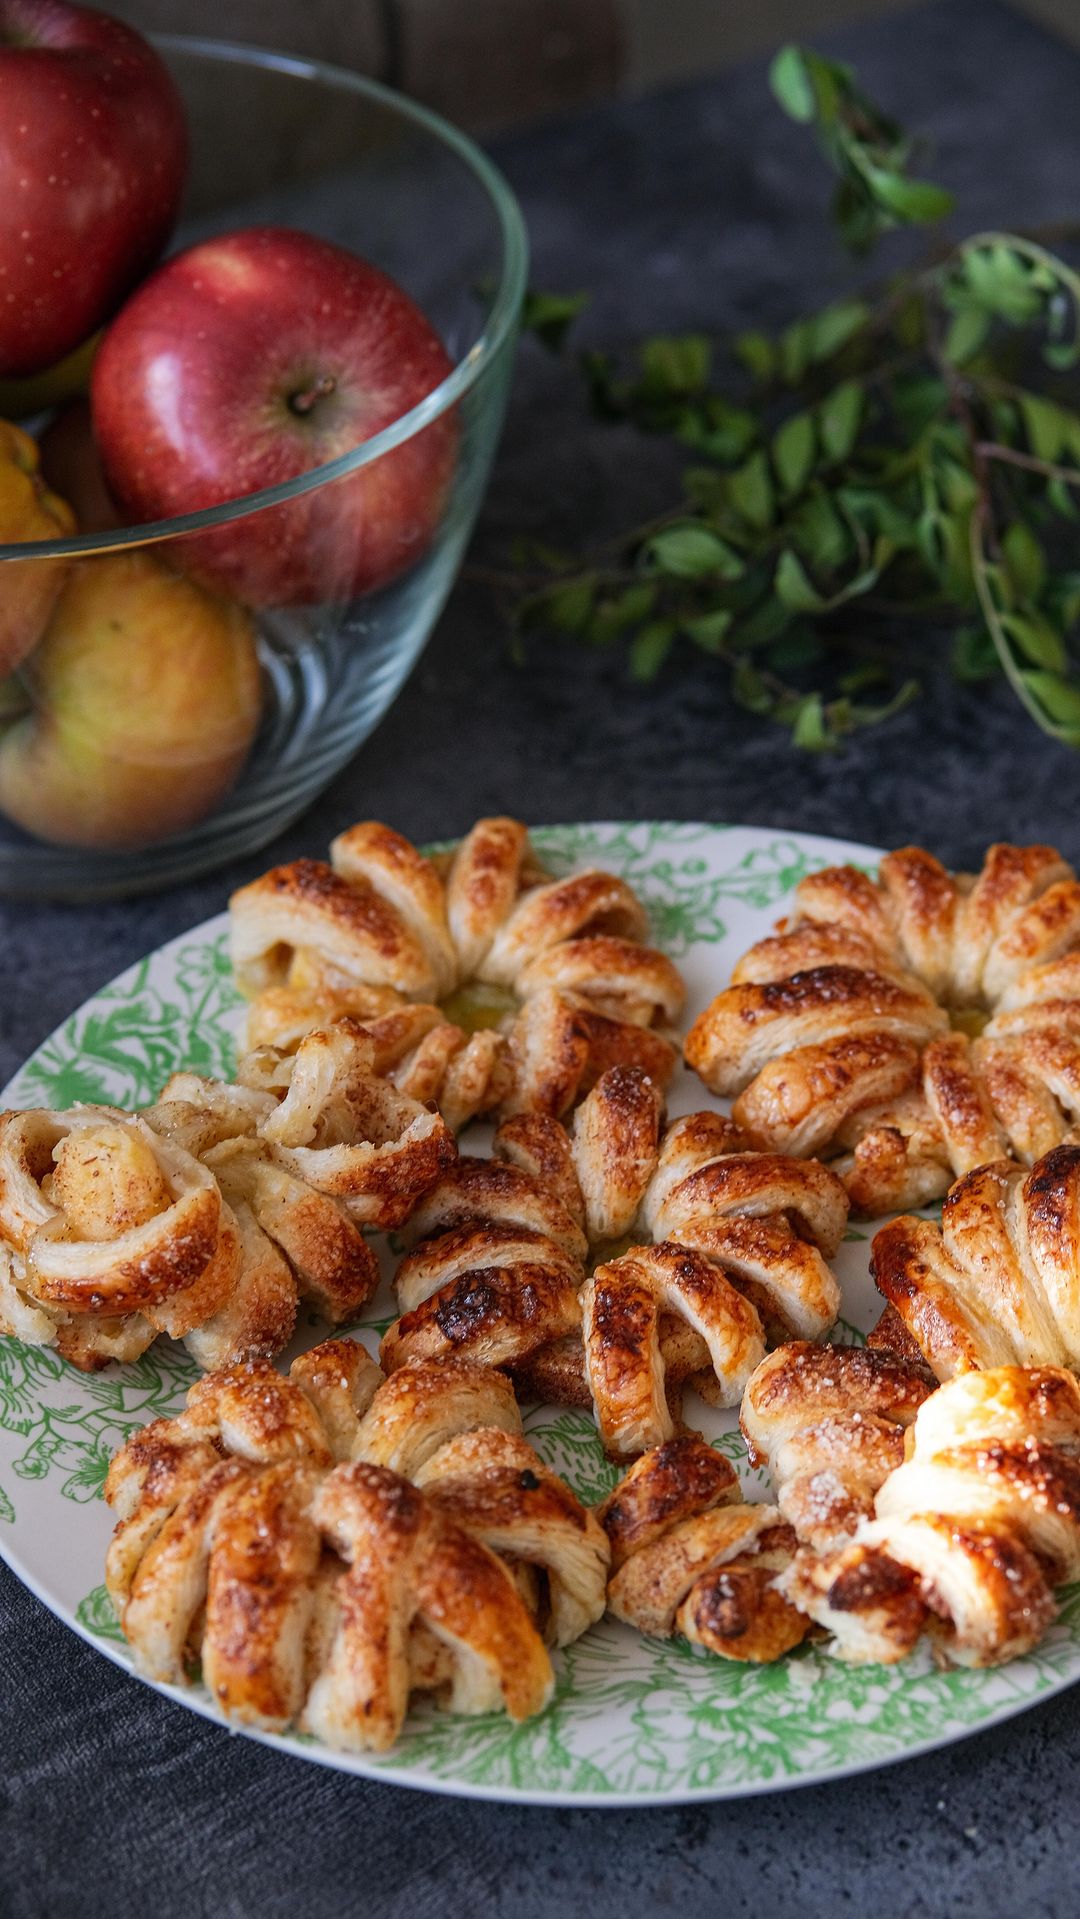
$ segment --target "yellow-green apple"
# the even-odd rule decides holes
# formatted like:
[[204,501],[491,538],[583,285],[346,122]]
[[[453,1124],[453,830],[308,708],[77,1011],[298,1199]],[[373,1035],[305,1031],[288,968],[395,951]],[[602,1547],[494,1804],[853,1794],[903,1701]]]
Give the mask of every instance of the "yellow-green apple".
[[0,287],[0,376],[21,377],[53,367],[97,329],[157,258],[175,223],[186,174],[187,136],[183,104],[166,66],[144,39],[129,26],[66,0],[0,0]]
[[[191,513],[301,476],[347,453],[414,407],[445,379],[452,364],[428,320],[401,288],[373,266],[338,246],[286,228],[258,227],[215,237],[169,259],[136,291],[109,327],[94,363],[90,390],[94,429],[110,490],[127,516],[140,522]],[[428,546],[444,505],[454,470],[459,428],[451,410],[380,458],[338,482],[186,542],[184,563],[253,606],[347,599],[381,585],[410,566]]]
[[[19,427],[0,419],[0,545],[62,539],[75,533],[75,519],[67,503],[46,485],[39,470],[39,452],[34,440]],[[16,668],[37,643],[62,586],[70,562],[60,559],[30,559],[0,562],[0,679]]]
[[92,533],[115,529],[122,523],[107,489],[93,436],[88,400],[78,397],[60,407],[42,433],[38,445],[43,478],[71,505],[80,533]]
[[40,838],[70,845],[120,849],[149,843],[189,826],[212,810],[240,772],[258,725],[262,692],[253,628],[247,612],[176,573],[143,551],[78,561],[70,574],[42,639],[24,674],[32,709],[0,733],[0,811]]
[[73,396],[88,393],[90,369],[100,340],[100,332],[96,332],[56,364],[36,374],[14,379],[0,379],[0,417],[17,420],[29,419],[65,402]]

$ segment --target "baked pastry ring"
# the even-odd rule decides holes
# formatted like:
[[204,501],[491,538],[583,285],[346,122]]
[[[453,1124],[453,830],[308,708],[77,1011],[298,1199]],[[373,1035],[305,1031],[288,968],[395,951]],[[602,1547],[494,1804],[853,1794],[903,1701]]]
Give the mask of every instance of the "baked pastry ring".
[[959,1376],[938,1389],[917,1412],[904,1461],[883,1483],[875,1498],[875,1517],[860,1526],[852,1544],[822,1558],[803,1548],[779,1582],[786,1597],[834,1634],[840,1657],[891,1663],[908,1653],[924,1631],[945,1663],[979,1667],[999,1664],[1032,1650],[1056,1615],[1053,1587],[1080,1574],[1080,1385],[1063,1369],[1004,1367]]
[[[848,1207],[842,1184],[821,1165],[752,1152],[734,1124],[714,1114],[691,1115],[664,1129],[662,1096],[639,1068],[617,1067],[605,1072],[578,1108],[569,1132],[548,1115],[519,1115],[499,1126],[491,1159],[461,1157],[415,1209],[404,1236],[411,1245],[394,1280],[403,1314],[385,1333],[381,1358],[389,1370],[414,1357],[456,1352],[509,1368],[521,1389],[539,1398],[593,1409],[608,1453],[624,1459],[672,1437],[678,1426],[681,1386],[689,1379],[713,1404],[734,1405],[765,1350],[766,1331],[823,1333],[839,1311],[839,1289],[827,1263],[843,1235]],[[587,1280],[584,1263],[592,1246],[596,1266]],[[647,1243],[632,1244],[635,1228]]]
[[249,1083],[232,1085],[185,1073],[173,1075],[157,1104],[136,1115],[88,1105],[64,1114],[19,1111],[0,1117],[0,1331],[54,1347],[84,1369],[139,1357],[160,1331],[180,1340],[206,1369],[279,1352],[292,1334],[299,1295],[310,1298],[333,1324],[354,1317],[378,1284],[378,1264],[363,1228],[396,1226],[457,1155],[453,1138],[441,1117],[373,1075],[374,1042],[354,1022],[307,1035],[293,1055],[264,1051],[240,1068]]
[[925,850],[909,847],[883,857],[876,882],[852,866],[811,874],[797,887],[797,917],[749,951],[734,970],[732,983],[695,1022],[684,1045],[687,1060],[714,1092],[735,1096],[734,1116],[762,1146],[833,1158],[858,1212],[870,1216],[926,1203],[946,1192],[952,1178],[1009,1155],[1027,1164],[1074,1136],[1080,1108],[1080,881],[1052,847],[998,844],[989,848],[978,875],[952,875]]
[[401,835],[376,822],[362,822],[333,841],[329,864],[307,859],[274,869],[235,893],[230,904],[233,963],[240,989],[253,1001],[247,1042],[253,1048],[268,1042],[290,1050],[305,1031],[347,1014],[371,1025],[380,1067],[411,1097],[436,1100],[454,1131],[481,1111],[564,1113],[611,1064],[639,1065],[662,1086],[678,1062],[672,1031],[686,996],[678,971],[664,955],[643,944],[647,915],[625,880],[598,870],[552,881],[539,863],[525,826],[509,818],[481,819],[448,857],[429,860]]
[[143,1118],[101,1106],[82,1106],[67,1112],[13,1111],[0,1116],[0,1331],[54,1348],[82,1370],[97,1370],[112,1359],[135,1360],[162,1329],[183,1336],[221,1309],[233,1285],[238,1251],[235,1228],[212,1174],[182,1145],[159,1138]]
[[293,1721],[345,1751],[385,1750],[398,1738],[413,1691],[442,1692],[457,1712],[504,1710],[518,1720],[542,1709],[554,1682],[547,1644],[566,1644],[602,1615],[609,1548],[600,1526],[524,1441],[510,1384],[498,1373],[454,1361],[404,1368],[388,1382],[355,1342],[334,1339],[300,1357],[286,1379],[264,1362],[213,1374],[191,1388],[185,1413],[137,1432],[113,1458],[105,1491],[119,1518],[107,1559],[106,1582],[140,1669],[161,1682],[183,1683],[195,1658],[222,1712],[241,1723],[279,1730]]

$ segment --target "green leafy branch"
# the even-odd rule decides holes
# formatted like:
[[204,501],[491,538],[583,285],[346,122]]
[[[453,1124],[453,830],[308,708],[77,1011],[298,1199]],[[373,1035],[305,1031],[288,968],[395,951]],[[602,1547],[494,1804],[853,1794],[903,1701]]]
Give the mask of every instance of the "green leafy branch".
[[[729,672],[732,697],[747,710],[787,727],[799,747],[830,750],[854,729],[882,722],[918,694],[917,672],[947,628],[954,676],[971,683],[1003,672],[1030,716],[1052,737],[1080,746],[1080,681],[1073,676],[1073,633],[1080,615],[1080,572],[1070,566],[1080,485],[1080,275],[1036,236],[986,231],[954,244],[938,239],[926,262],[770,333],[753,330],[722,343],[702,334],[648,339],[627,361],[592,349],[578,357],[595,413],[671,441],[687,455],[678,499],[667,512],[584,560],[533,542],[518,542],[511,572],[493,578],[512,589],[518,641],[552,628],[592,646],[625,645],[633,678],[652,680],[678,646],[692,645]],[[892,227],[934,225],[953,205],[944,188],[911,176],[912,140],[860,92],[851,70],[790,46],[773,62],[772,89],[788,115],[812,128],[837,181],[833,214],[844,242],[861,254]],[[525,320],[556,351],[585,303],[585,295],[532,295]]]

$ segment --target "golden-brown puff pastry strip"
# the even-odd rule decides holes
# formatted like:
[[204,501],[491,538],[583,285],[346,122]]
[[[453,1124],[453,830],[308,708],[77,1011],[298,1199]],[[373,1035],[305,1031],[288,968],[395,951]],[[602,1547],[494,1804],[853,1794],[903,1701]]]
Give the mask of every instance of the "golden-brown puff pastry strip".
[[702,1254],[725,1272],[733,1284],[753,1301],[769,1325],[788,1333],[818,1338],[834,1322],[840,1306],[839,1287],[829,1266],[847,1227],[847,1199],[839,1179],[819,1162],[754,1151],[732,1122],[708,1112],[677,1119],[665,1134],[641,1209],[641,1221],[654,1238],[674,1241]]
[[631,1457],[674,1437],[675,1425],[667,1400],[659,1320],[664,1309],[685,1319],[705,1345],[720,1405],[738,1404],[744,1385],[765,1352],[761,1323],[753,1306],[732,1286],[719,1267],[693,1250],[670,1243],[637,1247],[593,1272],[582,1294],[585,1368],[600,1432],[607,1452],[615,1457]]
[[[427,859],[405,838],[377,822],[361,822],[333,842],[330,864],[306,859],[275,869],[236,892],[231,902],[232,951],[238,984],[253,1002],[248,1044],[293,1048],[305,1030],[349,1014],[378,1028],[381,1066],[401,1089],[420,1099],[436,1098],[454,1130],[482,1111],[564,1113],[613,1064],[639,1065],[664,1084],[678,1061],[671,1030],[686,996],[676,967],[644,942],[647,915],[626,881],[598,869],[552,880],[541,868],[522,824],[498,817],[478,822],[448,859]],[[461,990],[474,986],[506,995],[498,1027],[470,1032]]]
[[904,1434],[933,1390],[933,1381],[921,1365],[913,1367],[895,1354],[864,1348],[793,1342],[767,1355],[747,1385],[739,1420],[754,1457],[768,1463],[775,1483],[778,1508],[800,1539],[816,1552],[835,1551],[872,1511],[874,1494],[904,1456]]
[[196,1657],[222,1711],[241,1723],[279,1729],[292,1721],[349,1750],[383,1750],[397,1738],[413,1690],[441,1690],[458,1711],[504,1709],[517,1719],[539,1710],[550,1695],[553,1677],[544,1639],[564,1645],[602,1614],[609,1547],[602,1528],[524,1441],[511,1389],[503,1375],[451,1361],[405,1368],[388,1381],[354,1342],[333,1339],[296,1360],[288,1379],[261,1363],[217,1373],[192,1387],[185,1412],[134,1434],[111,1463],[106,1494],[119,1519],[107,1560],[107,1586],[142,1671],[178,1683]]
[[416,1481],[440,1511],[504,1558],[542,1570],[546,1577],[544,1636],[558,1647],[573,1642],[603,1614],[610,1547],[597,1519],[585,1510],[564,1482],[542,1463],[522,1435],[503,1429],[486,1429],[459,1433],[441,1446],[415,1474]]
[[904,1215],[878,1231],[872,1243],[872,1272],[878,1287],[939,1379],[979,1368],[1010,1364],[1080,1366],[1080,1147],[1061,1144],[1028,1170],[1003,1160],[975,1169],[954,1184],[943,1205],[941,1225]]
[[904,1656],[924,1630],[945,1662],[970,1666],[996,1665],[1031,1651],[1057,1613],[1052,1588],[1080,1572],[1080,1390],[1073,1375],[1061,1369],[1004,1367],[957,1377],[935,1391],[916,1415],[903,1461],[883,1483],[875,1498],[875,1516],[861,1525],[852,1544],[822,1559],[803,1549],[780,1581],[782,1591],[834,1634],[841,1657],[889,1662]]
[[924,849],[907,847],[882,859],[877,882],[854,868],[833,868],[805,877],[796,892],[796,917],[778,934],[761,942],[735,967],[733,984],[698,1018],[686,1041],[686,1058],[714,1091],[735,1094],[734,1116],[762,1144],[833,1159],[857,1210],[869,1216],[925,1203],[946,1192],[951,1178],[1009,1154],[1027,1164],[1073,1137],[1080,1119],[1080,883],[1053,848],[998,845],[989,848],[978,875],[952,875]]

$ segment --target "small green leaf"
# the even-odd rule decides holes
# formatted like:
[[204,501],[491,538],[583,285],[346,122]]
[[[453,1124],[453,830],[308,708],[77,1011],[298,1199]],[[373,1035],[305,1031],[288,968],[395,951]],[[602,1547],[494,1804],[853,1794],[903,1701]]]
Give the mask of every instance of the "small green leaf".
[[979,495],[978,484],[970,467],[962,465],[958,461],[946,458],[939,461],[937,467],[938,479],[944,502],[952,512],[961,512],[974,505]]
[[790,385],[797,385],[802,379],[814,356],[814,320],[799,320],[786,327],[779,338],[780,373],[784,381]]
[[802,123],[811,122],[815,115],[815,92],[802,51],[799,47],[790,44],[785,46],[776,54],[769,71],[769,79],[772,90],[778,102],[791,119]]
[[813,466],[816,449],[816,432],[811,414],[803,412],[792,416],[779,428],[772,441],[773,462],[782,486],[787,493],[794,494],[800,490]]
[[819,312],[810,323],[812,334],[810,358],[815,362],[821,362],[833,356],[863,327],[870,316],[870,309],[863,301],[852,300],[833,304]]
[[629,652],[629,671],[632,679],[643,684],[653,681],[659,673],[670,652],[675,636],[676,628],[672,621],[662,620],[651,623],[640,630],[631,641]]
[[553,589],[538,598],[535,603],[540,619],[558,631],[573,634],[580,633],[588,622],[595,600],[595,584],[591,578],[582,578]]
[[1052,721],[1064,727],[1080,729],[1080,687],[1060,677],[1057,673],[1031,670],[1023,672],[1021,677],[1029,691]]
[[1078,509],[1071,489],[1067,483],[1060,479],[1056,478],[1048,482],[1046,490],[1047,502],[1055,513],[1061,517],[1074,520],[1078,517]]
[[954,198],[952,193],[934,183],[910,179],[898,172],[868,162],[862,169],[875,200],[897,218],[908,223],[931,223],[945,217],[954,209]]
[[744,657],[737,662],[732,675],[732,694],[737,703],[746,710],[758,714],[764,714],[770,711],[773,703],[767,685],[759,671]]
[[1046,669],[1051,674],[1061,673],[1067,667],[1068,657],[1062,635],[1043,617],[1035,612],[1019,613],[1012,612],[1001,614],[1001,624],[1024,659],[1033,666]]
[[663,398],[701,393],[707,387],[711,361],[711,344],[704,335],[670,336],[648,339],[641,348],[642,392],[645,398]]
[[1010,525],[1002,538],[1002,548],[1009,574],[1018,595],[1023,600],[1032,601],[1038,598],[1046,575],[1046,559],[1042,545],[1025,521],[1017,520]]
[[730,611],[718,608],[709,613],[683,621],[683,630],[700,649],[711,654],[720,652],[734,617]]
[[763,452],[758,451],[728,477],[728,495],[731,506],[750,526],[762,531],[772,523],[774,510],[774,495],[767,462]]
[[944,357],[955,365],[963,365],[982,347],[989,333],[991,321],[990,314],[983,308],[973,303],[960,306],[955,312],[948,329],[943,346]]
[[1044,345],[1042,357],[1049,366],[1056,371],[1070,371],[1080,359],[1080,340],[1060,343],[1052,342]]
[[734,407],[717,395],[711,395],[700,405],[687,409],[676,426],[677,435],[685,445],[725,463],[734,463],[743,457],[758,436],[759,424],[754,415],[743,409]]
[[845,460],[850,453],[857,435],[864,402],[864,391],[855,379],[840,384],[823,400],[818,410],[818,419],[822,442],[826,454],[832,461]]
[[1018,402],[1031,452],[1038,458],[1052,463],[1057,461],[1064,445],[1064,421],[1061,409],[1048,400],[1027,391],[1018,395]]
[[651,612],[656,601],[658,589],[655,583],[644,581],[625,588],[621,592],[598,603],[589,622],[588,637],[593,644],[601,645],[609,644],[642,620]]
[[954,635],[951,656],[951,666],[954,677],[960,682],[970,684],[983,681],[1000,674],[1002,668],[992,637],[984,624],[959,627]]
[[567,296],[547,293],[529,289],[524,298],[522,308],[522,328],[532,333],[551,351],[559,352],[572,323],[590,302],[591,296],[587,291]]
[[1035,317],[1041,306],[1041,295],[1031,281],[1027,264],[1006,245],[997,244],[962,250],[958,268],[961,281],[967,292],[990,314],[1000,318],[1010,325],[1025,325]]
[[777,564],[774,582],[776,594],[784,606],[794,612],[816,612],[823,608],[825,601],[813,585],[800,560],[789,547],[782,551]]
[[852,535],[851,530],[834,503],[834,497],[822,487],[815,487],[788,513],[786,524],[788,533],[800,556],[814,569],[827,576],[841,568],[850,557],[852,549]]
[[852,697],[872,687],[880,686],[888,680],[887,668],[881,663],[867,662],[840,676],[838,683],[841,692]]
[[827,751],[832,744],[826,724],[823,699],[821,693],[813,693],[800,702],[794,721],[792,731],[793,743],[804,750],[815,752]]
[[767,647],[785,631],[791,620],[791,613],[782,603],[773,591],[769,591],[749,612],[740,618],[737,636],[739,648]]
[[648,558],[658,570],[674,578],[693,580],[715,577],[730,581],[739,578],[744,570],[743,562],[733,548],[704,526],[692,523],[667,528],[648,542],[645,551]]
[[765,381],[772,377],[776,364],[776,350],[772,341],[762,331],[750,330],[737,335],[733,343],[733,351],[739,360],[755,378]]

